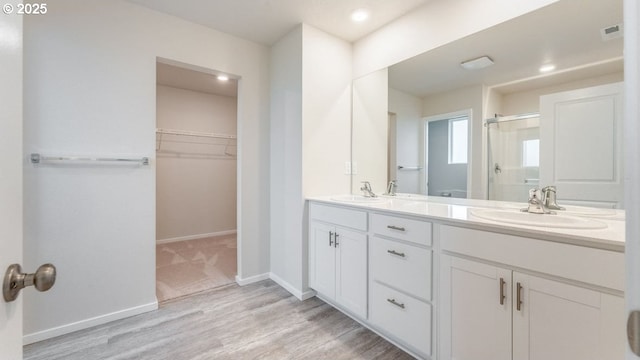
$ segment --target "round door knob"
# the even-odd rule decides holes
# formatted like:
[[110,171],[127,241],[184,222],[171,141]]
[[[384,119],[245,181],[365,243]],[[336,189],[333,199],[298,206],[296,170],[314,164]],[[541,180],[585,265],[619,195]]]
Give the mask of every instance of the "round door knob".
[[16,299],[21,289],[28,286],[34,285],[38,291],[47,291],[54,285],[56,278],[56,269],[54,265],[50,264],[45,264],[39,267],[35,273],[29,274],[22,273],[21,265],[17,264],[11,264],[8,268],[5,274],[3,284],[3,296],[6,302],[10,302]]
[[48,263],[40,266],[36,271],[34,275],[33,283],[36,289],[41,292],[49,290],[54,284],[56,279],[56,269],[54,265]]

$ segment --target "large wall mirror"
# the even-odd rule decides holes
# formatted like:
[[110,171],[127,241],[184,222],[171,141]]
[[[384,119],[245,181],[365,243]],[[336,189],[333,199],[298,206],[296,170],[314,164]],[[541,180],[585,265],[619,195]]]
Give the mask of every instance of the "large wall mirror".
[[556,185],[559,200],[567,204],[623,208],[622,115],[623,49],[622,28],[622,0],[561,0],[551,5],[354,80],[353,86],[352,163],[352,193],[360,193],[361,181],[369,181],[376,193],[384,192],[390,180],[397,180],[397,193],[513,201],[526,201],[529,188]]

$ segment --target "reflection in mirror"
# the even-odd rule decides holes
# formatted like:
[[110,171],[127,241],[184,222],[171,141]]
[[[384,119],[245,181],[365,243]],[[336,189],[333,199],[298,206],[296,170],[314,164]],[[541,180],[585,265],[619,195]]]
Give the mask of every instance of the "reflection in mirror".
[[[355,80],[352,141],[353,193],[359,193],[360,181],[372,181],[375,193],[383,193],[389,180],[397,180],[397,192],[517,201],[526,201],[530,187],[556,185],[558,202],[605,207],[622,207],[622,164],[619,114],[620,92],[599,88],[623,81],[622,34],[622,0],[560,0],[551,5],[396,64],[384,70]],[[458,165],[451,161],[451,125],[436,140],[429,137],[429,120],[469,112],[466,186],[447,181],[448,187],[435,189],[434,177],[445,172],[431,168],[430,151],[438,142],[447,154],[447,167]],[[461,62],[487,55],[495,64],[484,68],[468,70],[462,67]],[[500,121],[532,113],[539,119],[508,122]],[[388,89],[372,89],[373,83],[385,84],[381,77],[388,73]],[[541,67],[554,64],[556,69],[542,74]],[[587,145],[592,142],[604,143],[595,150]],[[601,120],[589,118],[584,114],[597,114]],[[375,94],[374,99],[364,99],[365,93]],[[485,124],[487,119],[497,119],[496,124]],[[387,95],[387,102],[380,101],[383,93]],[[608,191],[596,184],[606,184]],[[597,134],[608,136],[604,141]],[[602,89],[607,95],[597,95]],[[585,160],[585,151],[591,159]],[[603,96],[608,100],[598,102]]]

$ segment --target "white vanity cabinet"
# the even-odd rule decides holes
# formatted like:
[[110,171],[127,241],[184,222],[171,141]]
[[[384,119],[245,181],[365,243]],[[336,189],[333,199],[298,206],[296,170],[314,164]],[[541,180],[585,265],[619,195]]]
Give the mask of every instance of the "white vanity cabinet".
[[[623,268],[623,254],[602,250],[445,226],[441,226],[441,249],[455,254],[441,254],[440,259],[440,360],[486,360],[620,359],[624,357],[624,301],[622,295],[616,293],[622,285],[616,277]],[[575,250],[576,256],[554,258],[554,249],[561,252]],[[479,241],[487,250],[480,252],[474,249]],[[475,261],[468,258],[482,256]]]
[[311,203],[309,207],[309,286],[315,290],[326,299],[332,301],[362,319],[367,319],[367,233],[367,212]]
[[369,320],[373,326],[395,340],[411,349],[416,353],[425,357],[431,357],[432,341],[432,248],[431,222],[381,214],[370,213],[371,244],[370,249],[370,290],[369,294],[370,304]]

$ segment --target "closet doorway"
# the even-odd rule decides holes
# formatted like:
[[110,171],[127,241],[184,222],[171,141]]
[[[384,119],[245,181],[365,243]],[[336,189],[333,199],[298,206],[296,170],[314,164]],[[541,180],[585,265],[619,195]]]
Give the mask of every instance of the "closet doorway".
[[156,291],[159,302],[188,295],[235,282],[237,271],[237,98],[238,80],[220,72],[158,61],[156,67]]

